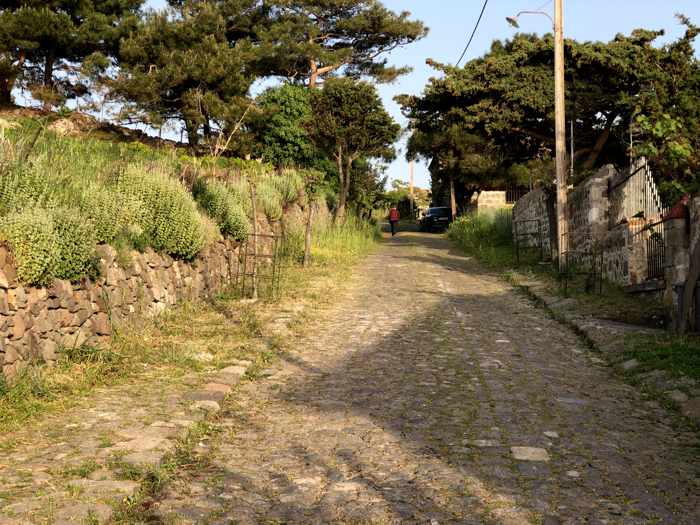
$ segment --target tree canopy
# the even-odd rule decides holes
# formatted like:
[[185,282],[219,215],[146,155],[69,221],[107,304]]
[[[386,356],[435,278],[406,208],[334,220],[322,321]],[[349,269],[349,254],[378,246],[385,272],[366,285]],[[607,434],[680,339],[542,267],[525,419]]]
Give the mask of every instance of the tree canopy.
[[[250,16],[248,10],[255,9],[255,1],[236,1],[239,10],[234,17],[226,17],[221,5],[204,2],[178,2],[171,12],[155,12],[148,14],[139,29],[122,42],[119,62],[120,70],[118,76],[110,84],[113,93],[124,105],[124,113],[130,117],[155,126],[174,119],[184,123],[190,145],[197,145],[201,135],[208,136],[215,130],[227,130],[240,118],[249,103],[247,97],[249,88],[256,76],[251,66],[255,55],[249,38]],[[239,38],[234,43],[229,40],[235,32]]]
[[[550,161],[554,147],[553,37],[518,34],[511,40],[494,42],[489,52],[459,68],[438,64],[433,67],[444,75],[432,79],[422,95],[397,97],[412,124],[408,155],[426,157],[438,179],[456,175],[463,184],[483,185],[495,180],[513,178],[533,162]],[[696,165],[698,108],[698,64],[692,49],[698,29],[685,19],[687,33],[677,41],[664,46],[654,45],[663,32],[638,30],[627,36],[619,35],[609,42],[588,42],[566,41],[567,120],[573,121],[576,147],[573,158],[578,173],[584,174],[604,163],[627,164],[630,153],[647,153],[666,177],[675,177]],[[634,152],[630,148],[630,129],[634,134]]]
[[362,158],[380,158],[388,160],[395,156],[393,144],[399,137],[400,127],[386,111],[375,87],[367,82],[344,78],[331,78],[324,83],[323,89],[312,92],[311,104],[314,116],[309,126],[310,137],[317,147],[335,160],[339,178],[339,198],[335,216],[344,216],[348,196],[352,188],[352,171],[354,162]]
[[10,0],[2,3],[0,10],[0,103],[7,104],[11,102],[11,93],[17,79],[37,97],[49,104],[84,93],[87,87],[76,78],[77,68],[84,59],[97,53],[103,57],[114,57],[117,53],[119,41],[137,22],[138,11],[145,0]]
[[274,74],[293,80],[308,82],[309,87],[315,87],[319,80],[342,69],[345,75],[354,77],[369,76],[382,81],[389,81],[410,70],[405,67],[396,68],[388,65],[386,54],[399,46],[409,44],[425,36],[428,31],[420,21],[411,20],[409,12],[394,13],[376,0],[270,0],[265,3],[270,17],[269,23],[258,27],[257,34],[262,51],[262,67]]

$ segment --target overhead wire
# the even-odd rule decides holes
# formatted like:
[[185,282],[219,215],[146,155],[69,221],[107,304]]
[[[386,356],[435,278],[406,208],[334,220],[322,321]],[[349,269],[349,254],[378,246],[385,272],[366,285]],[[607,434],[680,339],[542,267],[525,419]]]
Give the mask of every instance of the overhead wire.
[[459,59],[456,64],[457,68],[465,56],[473,40],[482,19],[485,11],[488,4],[489,0],[485,0],[483,5],[479,16],[474,28],[468,41]]

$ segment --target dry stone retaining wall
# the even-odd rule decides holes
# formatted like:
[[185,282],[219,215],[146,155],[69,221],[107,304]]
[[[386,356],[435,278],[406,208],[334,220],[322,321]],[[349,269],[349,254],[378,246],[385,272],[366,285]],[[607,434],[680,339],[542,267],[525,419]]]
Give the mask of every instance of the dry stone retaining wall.
[[112,247],[105,245],[98,247],[100,277],[94,281],[87,279],[78,284],[57,280],[48,288],[24,286],[17,282],[14,265],[10,252],[4,247],[0,247],[0,366],[4,375],[11,378],[32,361],[54,362],[62,348],[79,346],[83,344],[100,345],[110,337],[113,323],[134,314],[155,314],[183,299],[201,298],[213,295],[235,278],[238,262],[238,243],[231,240],[220,240],[203,251],[195,261],[188,263],[148,250],[143,253],[131,252],[125,265],[119,265],[117,253]]

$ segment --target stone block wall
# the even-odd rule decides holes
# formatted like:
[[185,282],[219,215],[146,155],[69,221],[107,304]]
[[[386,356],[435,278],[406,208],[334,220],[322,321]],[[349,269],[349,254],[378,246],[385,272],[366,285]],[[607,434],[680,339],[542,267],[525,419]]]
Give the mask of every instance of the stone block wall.
[[542,241],[544,253],[550,253],[555,247],[552,238],[552,225],[556,223],[549,205],[550,195],[541,187],[528,193],[516,202],[513,209],[513,235],[518,235],[520,246],[533,247],[540,247]]
[[604,167],[597,173],[580,184],[568,195],[568,202],[569,234],[568,239],[569,249],[587,253],[594,251],[595,247],[604,241],[608,231],[608,218],[609,202],[607,198],[608,180],[616,174],[614,167],[609,165]]
[[176,260],[148,249],[145,253],[131,252],[127,261],[119,262],[116,251],[112,247],[105,245],[98,247],[100,277],[93,281],[86,279],[79,283],[57,280],[50,287],[44,288],[25,286],[17,282],[11,255],[6,248],[0,246],[0,367],[7,378],[15,375],[32,361],[54,362],[62,348],[79,346],[83,344],[98,345],[105,343],[112,333],[113,323],[134,314],[155,314],[181,300],[208,297],[219,291],[236,277],[238,262],[238,243],[231,240],[221,240],[206,249],[191,263]]

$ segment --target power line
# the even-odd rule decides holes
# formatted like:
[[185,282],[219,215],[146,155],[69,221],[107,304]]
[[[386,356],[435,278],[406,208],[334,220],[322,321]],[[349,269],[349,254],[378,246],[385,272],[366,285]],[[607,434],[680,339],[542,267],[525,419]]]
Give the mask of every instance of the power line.
[[483,16],[486,8],[488,4],[489,0],[485,0],[480,14],[473,31],[471,35],[465,48],[456,64],[457,68],[465,56],[468,49],[473,40]]

